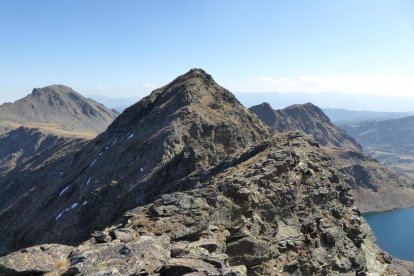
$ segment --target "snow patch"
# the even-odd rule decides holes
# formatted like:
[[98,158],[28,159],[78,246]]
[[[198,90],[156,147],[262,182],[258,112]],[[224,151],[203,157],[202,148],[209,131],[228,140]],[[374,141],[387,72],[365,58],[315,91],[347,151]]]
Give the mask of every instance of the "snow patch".
[[84,206],[89,202],[87,200],[83,202],[82,205],[83,206]]
[[142,166],[140,169],[140,172],[143,172],[144,170],[144,168]]
[[130,139],[134,137],[134,133],[133,133],[129,135],[127,139],[129,140]]
[[87,186],[90,182],[92,177],[90,176],[87,181],[86,184]]
[[56,221],[62,216],[63,212],[59,213],[55,218],[55,222]]
[[62,216],[65,213],[70,211],[74,209],[78,206],[78,203],[75,203],[71,205],[71,207],[66,208],[55,217],[55,221],[59,220]]
[[63,195],[69,188],[69,186],[68,186],[63,189],[61,191],[59,195],[59,197]]
[[96,157],[92,162],[89,167],[91,167],[96,163],[97,159]]

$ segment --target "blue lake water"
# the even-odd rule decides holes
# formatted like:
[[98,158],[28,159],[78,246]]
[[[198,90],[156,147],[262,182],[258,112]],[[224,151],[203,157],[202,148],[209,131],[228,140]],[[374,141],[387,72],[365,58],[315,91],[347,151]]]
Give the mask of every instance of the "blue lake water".
[[402,259],[414,261],[414,208],[409,208],[407,209],[403,209],[377,213],[369,213],[364,215],[376,236],[379,246],[384,250],[393,256]]

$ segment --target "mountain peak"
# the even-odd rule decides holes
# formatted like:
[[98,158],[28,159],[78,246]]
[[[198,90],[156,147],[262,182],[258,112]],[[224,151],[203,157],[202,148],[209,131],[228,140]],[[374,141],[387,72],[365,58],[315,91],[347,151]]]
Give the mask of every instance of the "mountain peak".
[[316,117],[322,122],[330,123],[330,120],[328,116],[317,106],[309,102],[308,103],[302,104],[297,104],[286,107],[286,108],[282,110],[289,113],[307,113],[313,115],[311,116],[316,118]]
[[139,102],[125,110],[123,114],[115,121],[111,128],[119,130],[132,126],[148,115],[161,114],[166,117],[171,116],[179,117],[184,116],[188,113],[193,113],[204,114],[208,117],[222,118],[226,110],[242,110],[246,113],[244,106],[242,106],[231,92],[217,84],[211,76],[201,69],[191,69],[190,71],[178,77],[168,84],[158,89],[154,90],[151,94],[144,98]]
[[34,88],[29,95],[12,103],[0,106],[0,127],[4,125],[6,129],[22,126],[33,127],[39,128],[46,132],[64,136],[71,136],[87,138],[93,138],[99,133],[105,130],[110,123],[117,117],[117,113],[94,101],[86,98],[81,95],[68,86],[55,84],[41,88]]
[[213,79],[211,78],[213,77],[202,69],[200,68],[193,68],[183,75],[180,77],[184,77],[189,79],[192,78]]
[[181,86],[183,85],[186,86],[199,85],[203,84],[205,86],[218,86],[218,85],[214,80],[211,75],[207,73],[202,69],[196,68],[192,69],[186,73],[178,77],[166,86],[168,87]]
[[67,86],[59,84],[54,84],[41,88],[34,88],[32,91],[31,95],[35,96],[39,96],[43,94],[51,94],[49,93],[64,94],[74,93],[78,94],[71,88]]
[[260,104],[255,107],[265,109],[269,110],[273,110],[273,109],[269,103],[268,102],[264,102]]
[[257,115],[265,124],[269,126],[273,125],[273,122],[277,119],[276,116],[275,112],[269,103],[265,102],[261,103],[261,104],[254,106],[251,107],[250,110],[251,111]]

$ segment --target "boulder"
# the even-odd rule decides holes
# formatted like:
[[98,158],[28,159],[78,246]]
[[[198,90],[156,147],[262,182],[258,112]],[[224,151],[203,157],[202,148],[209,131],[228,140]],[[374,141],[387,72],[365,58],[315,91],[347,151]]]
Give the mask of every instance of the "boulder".
[[43,245],[26,248],[3,257],[0,257],[0,275],[4,276],[13,275],[35,275],[49,273],[55,273],[62,272],[62,274],[66,271],[69,265],[69,262],[67,258],[69,254],[74,248],[70,246],[55,244],[49,244],[47,245]]

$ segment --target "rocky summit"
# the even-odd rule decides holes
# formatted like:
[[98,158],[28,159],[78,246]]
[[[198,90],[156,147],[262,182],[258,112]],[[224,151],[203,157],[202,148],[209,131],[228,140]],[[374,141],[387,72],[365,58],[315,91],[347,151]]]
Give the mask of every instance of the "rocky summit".
[[368,156],[357,142],[342,129],[331,122],[329,118],[316,106],[310,103],[290,106],[282,110],[273,110],[269,104],[264,103],[259,105],[251,107],[250,110],[256,114],[269,126],[277,133],[294,130],[299,130],[311,135],[319,142],[323,149],[334,161],[336,166],[346,177],[345,181],[352,188],[351,192],[354,196],[356,200],[356,204],[363,212],[374,211],[382,211],[397,208],[412,207],[414,199],[414,180],[399,174],[387,168],[375,159]]
[[399,273],[408,274],[408,268],[376,247],[374,237],[359,210],[353,206],[353,198],[342,176],[335,168],[334,164],[312,137],[298,132],[289,132],[276,135],[252,113],[242,106],[230,92],[217,84],[212,77],[200,69],[193,69],[124,111],[105,132],[86,144],[36,170],[20,175],[8,174],[0,180],[0,188],[13,186],[26,192],[0,209],[0,238],[1,242],[0,275],[333,275],[386,275]]
[[44,133],[62,136],[88,138],[92,138],[105,130],[110,123],[117,117],[118,113],[105,107],[91,99],[87,99],[69,87],[62,85],[52,85],[42,88],[37,88],[33,89],[32,93],[23,98],[12,103],[7,103],[0,105],[0,134],[8,132],[22,126],[41,129]]

